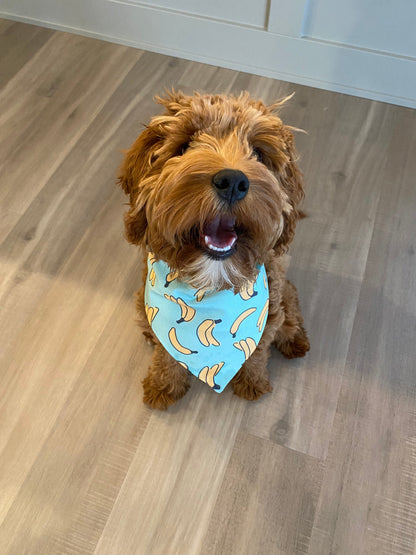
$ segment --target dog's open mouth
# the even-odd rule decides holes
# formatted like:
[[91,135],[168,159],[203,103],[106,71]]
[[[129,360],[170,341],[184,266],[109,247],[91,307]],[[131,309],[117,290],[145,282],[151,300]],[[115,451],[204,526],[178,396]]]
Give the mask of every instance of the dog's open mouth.
[[204,249],[214,258],[224,258],[230,255],[234,250],[237,239],[237,233],[235,229],[235,217],[228,215],[219,215],[215,219],[204,225],[202,232],[202,238],[201,242]]

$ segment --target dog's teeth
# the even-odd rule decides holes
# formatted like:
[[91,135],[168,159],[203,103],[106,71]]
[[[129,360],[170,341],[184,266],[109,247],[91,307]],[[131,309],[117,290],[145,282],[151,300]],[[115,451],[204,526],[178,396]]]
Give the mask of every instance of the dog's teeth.
[[229,245],[225,247],[218,247],[209,242],[209,238],[208,236],[204,236],[205,243],[209,249],[219,252],[226,252],[230,250],[234,246],[235,240],[234,238],[232,242],[230,245]]

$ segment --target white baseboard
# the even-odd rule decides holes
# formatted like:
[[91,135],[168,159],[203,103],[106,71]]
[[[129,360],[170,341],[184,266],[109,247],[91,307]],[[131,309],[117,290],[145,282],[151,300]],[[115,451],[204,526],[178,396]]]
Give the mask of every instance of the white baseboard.
[[295,38],[258,29],[151,7],[126,0],[38,0],[0,0],[0,17],[17,20],[88,36],[169,55],[296,83],[410,107],[416,108],[416,60],[408,57],[391,55],[303,38]]

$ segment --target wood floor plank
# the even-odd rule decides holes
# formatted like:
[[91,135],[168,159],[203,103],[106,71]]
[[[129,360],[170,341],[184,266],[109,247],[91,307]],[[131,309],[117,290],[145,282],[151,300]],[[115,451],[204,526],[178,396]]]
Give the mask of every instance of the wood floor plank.
[[[31,553],[92,552],[109,515],[146,426],[150,413],[139,400],[138,378],[140,365],[150,363],[151,349],[138,348],[137,333],[134,318],[126,318],[130,311],[124,299],[116,309],[95,348],[83,365],[79,365],[83,369],[67,397],[61,410],[43,443],[10,507],[0,529],[0,534],[9,540],[3,544],[4,553],[24,553],[29,545]],[[12,481],[17,472],[2,468],[2,475]],[[55,371],[60,380],[64,380],[64,367],[58,367]],[[39,430],[32,424],[31,431],[39,441]],[[37,410],[31,411],[33,419]],[[80,364],[74,359],[74,367]],[[9,488],[1,490],[9,492]]]
[[239,73],[233,70],[228,69],[195,62],[188,62],[178,85],[178,88],[191,95],[195,91],[210,93],[216,93],[220,94],[225,91],[229,91],[238,77]]
[[5,20],[0,20],[0,50],[1,54],[0,61],[0,90],[4,87],[7,82],[24,66],[49,39],[54,34],[53,30],[47,29],[32,25],[28,25]]
[[239,433],[234,450],[214,509],[201,553],[254,554],[252,553],[283,554],[291,553],[302,554],[308,553],[308,547],[323,474],[323,466],[320,461],[296,452],[244,433]]
[[0,139],[0,162],[3,174],[9,177],[0,190],[0,202],[11,210],[22,214],[66,156],[136,61],[140,53],[129,48],[57,32],[0,92],[2,135]]
[[204,537],[223,477],[226,470],[244,408],[244,402],[228,392],[219,396],[194,380],[193,387],[184,399],[171,410],[161,413],[153,412],[127,476],[95,552],[98,555],[121,553],[127,554],[142,553],[157,554],[198,553],[202,550]]
[[[91,510],[103,525],[112,507],[108,495],[118,495],[111,487],[107,492],[107,508],[99,512],[92,501],[95,494],[104,495],[105,489],[96,472],[90,473],[88,463],[85,475],[73,469],[102,452],[108,466],[119,451],[127,448],[127,441],[122,440],[122,428],[113,430],[112,445],[107,444],[108,427],[115,425],[119,409],[127,419],[130,408],[132,412],[126,422],[127,430],[139,430],[143,422],[143,415],[137,415],[137,410],[144,410],[138,391],[138,376],[146,370],[149,360],[143,357],[144,346],[138,340],[132,296],[132,288],[140,271],[134,257],[127,258],[123,248],[111,241],[114,234],[116,203],[110,201],[67,263],[68,267],[76,266],[84,256],[88,261],[76,273],[65,278],[65,267],[39,304],[19,335],[17,343],[2,363],[7,370],[2,376],[1,398],[7,402],[1,402],[0,456],[1,510],[2,524],[0,532],[4,547],[15,552],[24,552],[24,545],[35,545],[35,537],[40,544],[82,542],[79,537],[75,540],[71,531],[79,510],[80,499],[67,494],[77,482],[85,517]],[[114,251],[104,277],[100,264],[104,258],[102,250],[96,246],[100,238],[108,252]],[[120,384],[129,367],[134,383],[124,381],[124,390],[111,386],[112,380]],[[114,468],[111,475],[113,484],[124,479],[124,473]],[[90,529],[89,542],[100,530],[99,523]],[[123,283],[118,274],[120,267],[130,279],[130,289],[127,277]],[[61,522],[61,514],[66,506],[71,517]],[[51,492],[51,500],[45,505],[44,488]],[[122,304],[113,322],[112,314],[120,300]],[[94,347],[102,332],[103,337],[94,354]],[[100,437],[104,444],[101,451],[96,447]],[[110,288],[109,283],[119,283],[120,289]],[[92,411],[87,424],[85,420],[88,408]],[[126,399],[130,402],[124,410],[120,409]],[[38,518],[27,528],[32,515]],[[64,500],[58,496],[65,486]],[[81,441],[81,428],[87,436]],[[103,288],[95,287],[98,278]],[[36,536],[37,525],[43,533]],[[104,389],[94,389],[95,382]],[[123,461],[127,471],[129,459]],[[32,494],[38,486],[39,496]],[[133,446],[126,456],[135,452]],[[97,458],[97,464],[102,470],[102,464]],[[49,490],[54,480],[58,483]],[[83,497],[88,490],[90,497]]]
[[[4,465],[0,474],[7,483],[3,523],[0,529],[0,536],[8,539],[3,545],[12,552],[24,552],[24,545],[30,545],[34,552],[53,552],[57,549],[82,552],[88,549],[92,552],[118,493],[115,484],[122,483],[135,450],[134,444],[146,423],[146,411],[140,400],[138,381],[146,370],[151,352],[141,341],[136,327],[133,294],[141,271],[126,242],[122,241],[120,225],[121,192],[113,186],[113,196],[104,206],[53,283],[51,294],[47,294],[18,340],[24,344],[32,333],[36,351],[24,354],[34,363],[26,370],[16,357],[19,346],[10,355],[10,362],[4,365],[10,369],[10,380],[4,379],[8,410],[12,408],[15,395],[23,414],[19,416],[17,408],[11,412],[18,420],[15,425],[10,419],[4,422],[4,451],[0,455],[0,466],[4,457],[15,465],[8,470]],[[16,439],[28,425],[29,416],[34,445],[19,446],[27,455],[23,461]],[[99,343],[82,358],[78,340],[86,346],[93,337],[98,341],[100,321],[107,324]],[[45,385],[43,362],[50,367],[47,378],[47,391],[39,404],[39,392],[27,392],[38,381]],[[55,397],[61,381],[65,385],[59,392],[59,400],[51,403],[51,391]],[[46,331],[53,321],[56,337]],[[62,357],[61,349],[62,343],[71,345]],[[39,311],[45,321],[44,327],[37,320]],[[113,319],[111,306],[120,305]],[[16,373],[22,381],[16,384],[12,379]],[[51,493],[49,501],[45,504],[45,490]],[[54,362],[55,349],[58,353],[60,364]],[[33,514],[38,516],[27,528]],[[133,381],[125,380],[126,371]],[[110,481],[103,482],[103,472]],[[93,412],[88,418],[88,408]]]
[[386,159],[382,160],[384,179],[375,225],[345,372],[342,383],[322,491],[311,543],[311,554],[331,553],[390,553],[411,554],[414,548],[416,533],[416,458],[415,454],[416,422],[416,377],[415,373],[416,299],[415,218],[416,192],[415,183],[416,113],[409,110],[395,109],[396,116]]
[[0,207],[0,245],[11,231],[21,215],[17,212],[11,211],[4,207]]
[[113,301],[98,293],[92,294],[90,290],[83,291],[76,285],[57,282],[37,309],[30,322],[21,333],[16,349],[12,350],[4,363],[8,371],[2,375],[0,413],[1,417],[0,442],[0,481],[2,493],[0,519],[4,518],[31,465],[41,449],[43,442],[61,409],[65,399],[79,375],[110,314],[114,310]]
[[2,276],[13,275],[13,280],[5,282],[4,287],[0,288],[0,335],[1,339],[0,360],[0,365],[10,349],[15,348],[22,330],[32,315],[38,304],[53,284],[53,280],[47,276],[42,274],[19,271],[14,262],[7,263],[0,260],[0,283]]
[[240,72],[234,83],[232,90],[233,94],[239,95],[241,91],[247,91],[256,98],[261,98],[267,103],[272,104],[278,100],[292,94],[297,88],[292,84],[286,83],[265,77],[261,77],[246,73]]

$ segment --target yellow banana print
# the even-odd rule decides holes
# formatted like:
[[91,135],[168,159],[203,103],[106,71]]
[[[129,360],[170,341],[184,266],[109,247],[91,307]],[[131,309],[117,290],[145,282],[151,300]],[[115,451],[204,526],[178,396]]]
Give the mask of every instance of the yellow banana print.
[[159,309],[160,308],[148,306],[146,303],[145,307],[145,311],[149,324],[151,324],[159,310]]
[[180,365],[187,370],[189,370],[188,366],[184,363],[183,362],[179,362]]
[[198,376],[199,379],[204,382],[207,383],[207,378],[208,372],[210,369],[210,367],[206,366],[200,371],[200,372]]
[[219,346],[221,344],[214,337],[212,334],[214,328],[216,324],[220,323],[222,320],[220,319],[216,320],[210,319],[206,319],[198,326],[197,330],[197,334],[198,338],[203,345],[207,347],[211,345],[215,346]]
[[233,344],[234,346],[235,347],[243,352],[246,360],[252,355],[256,347],[256,343],[253,338],[249,337],[248,338],[244,340],[240,340],[240,341]]
[[263,280],[264,286],[266,290],[268,289],[268,285],[267,278],[266,274],[263,274]]
[[153,287],[154,287],[156,278],[156,275],[154,269],[152,268],[149,274],[149,281],[151,282],[152,286]]
[[207,288],[202,288],[198,290],[197,290],[194,296],[195,296],[197,302],[201,302],[203,299],[205,295],[208,290]]
[[255,281],[249,281],[242,287],[239,293],[241,298],[244,300],[248,300],[253,297],[257,295],[257,291],[254,291],[254,285]]
[[194,308],[187,305],[180,297],[176,298],[172,295],[164,294],[165,298],[179,305],[181,309],[181,318],[176,322],[179,324],[183,322],[188,322],[192,320],[195,316],[196,312]]
[[200,380],[206,383],[214,389],[218,389],[221,387],[216,384],[214,379],[215,377],[221,369],[225,362],[221,362],[216,364],[211,367],[205,366],[200,372],[198,376]]
[[235,337],[240,325],[243,321],[245,319],[254,312],[257,311],[255,307],[246,310],[238,316],[239,317],[235,320],[230,329],[230,333],[231,333],[233,337]]
[[154,254],[155,253],[149,252],[148,254],[148,258],[151,264],[153,265],[156,260],[156,258]]
[[166,276],[165,287],[168,287],[170,283],[176,279],[177,279],[178,275],[178,271],[170,271]]
[[184,321],[187,322],[191,321],[194,317],[196,313],[195,309],[194,308],[189,306],[179,297],[178,296],[177,301],[178,303],[181,308],[181,317],[177,322],[178,324]]
[[256,325],[257,325],[258,328],[260,333],[261,333],[265,322],[265,320],[269,305],[269,299],[268,299],[265,304],[260,314]]
[[197,352],[198,351],[193,351],[184,346],[180,344],[177,338],[176,331],[177,330],[173,327],[169,330],[168,335],[169,339],[172,345],[176,350],[182,354],[188,355],[191,354],[196,354]]

